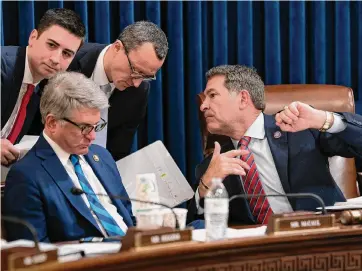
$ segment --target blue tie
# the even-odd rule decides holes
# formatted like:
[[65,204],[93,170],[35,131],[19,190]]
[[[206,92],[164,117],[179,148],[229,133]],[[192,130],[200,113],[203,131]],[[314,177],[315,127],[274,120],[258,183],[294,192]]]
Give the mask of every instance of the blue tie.
[[79,157],[76,155],[70,155],[70,159],[73,165],[81,186],[84,192],[85,192],[91,208],[96,215],[109,236],[113,236],[117,235],[124,236],[125,234],[122,229],[121,229],[113,218],[102,205],[99,201],[88,181],[85,176],[79,162]]

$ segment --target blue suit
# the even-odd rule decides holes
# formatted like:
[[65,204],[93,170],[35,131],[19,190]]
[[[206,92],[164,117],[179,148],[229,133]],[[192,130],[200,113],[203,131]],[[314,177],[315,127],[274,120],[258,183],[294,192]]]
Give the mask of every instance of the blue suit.
[[[1,46],[1,53],[1,129],[4,127],[10,117],[15,106],[20,92],[24,75],[25,67],[26,47],[10,46]],[[31,98],[27,106],[27,112],[25,121],[21,131],[15,142],[18,143],[23,136],[27,134],[34,118],[39,107],[40,99],[38,93],[34,93]],[[42,82],[40,88],[44,87]]]
[[[75,240],[86,237],[95,236],[103,236],[89,209],[80,195],[72,195],[71,190],[74,185],[68,174],[48,142],[41,135],[33,148],[28,152],[26,156],[14,165],[7,176],[3,208],[3,214],[11,216],[15,216],[29,222],[36,228],[40,241],[47,242],[55,242]],[[91,145],[90,149],[85,158],[108,194],[128,197],[115,163],[109,152],[105,149],[96,145]],[[132,213],[130,202],[112,199],[112,202],[128,227],[135,226],[135,219]],[[8,240],[25,239],[32,239],[30,232],[20,225],[5,223]],[[93,160],[93,155],[99,156],[99,161]]]
[[[345,130],[337,134],[322,133],[317,130],[306,130],[294,133],[282,132],[279,127],[275,125],[275,120],[274,116],[264,115],[265,134],[270,148],[277,171],[285,193],[314,193],[320,196],[324,201],[326,205],[332,205],[338,201],[345,201],[344,196],[332,177],[329,169],[328,158],[336,155],[344,157],[362,157],[362,116],[348,113],[343,113],[344,121],[347,125]],[[256,222],[250,210],[247,200],[239,198],[230,202],[229,217],[229,223],[236,224],[255,224]],[[229,175],[224,180],[224,184],[230,197],[239,194],[246,194],[241,183],[240,176],[234,175]],[[312,199],[289,199],[294,210],[314,210],[319,205]],[[196,169],[196,178],[199,180],[206,171],[210,162],[212,156],[210,155],[199,164]],[[188,221],[203,218],[197,214],[195,199],[191,199],[188,208]],[[221,152],[226,152],[235,148],[230,140],[227,144],[222,146]],[[275,139],[274,132],[281,131],[281,137]]]

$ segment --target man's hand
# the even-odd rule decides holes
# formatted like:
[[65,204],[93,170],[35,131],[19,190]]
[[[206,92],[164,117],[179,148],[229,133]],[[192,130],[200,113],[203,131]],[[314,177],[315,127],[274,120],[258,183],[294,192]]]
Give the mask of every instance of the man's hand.
[[4,166],[8,166],[17,161],[18,158],[20,154],[20,152],[9,140],[5,139],[1,139],[1,164]]
[[[219,143],[215,141],[215,146],[212,158],[210,162],[209,166],[207,170],[203,176],[202,179],[205,184],[210,187],[211,185],[212,178],[219,178],[223,179],[229,175],[246,175],[245,171],[250,169],[249,165],[236,156],[245,155],[249,153],[249,152],[245,150],[232,150],[225,153],[220,153],[221,148]],[[202,185],[198,186],[203,188],[199,190],[200,197],[204,197],[207,191]]]
[[326,111],[318,110],[306,104],[299,102],[293,102],[289,105],[284,107],[284,110],[276,114],[275,118],[276,122],[276,125],[280,127],[282,131],[291,132],[296,132],[308,129],[320,129],[324,124],[326,120]]

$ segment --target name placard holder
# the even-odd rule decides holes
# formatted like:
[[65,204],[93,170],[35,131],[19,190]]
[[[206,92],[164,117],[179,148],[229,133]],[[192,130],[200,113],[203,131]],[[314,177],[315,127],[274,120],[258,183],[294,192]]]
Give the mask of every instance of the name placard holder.
[[54,249],[46,251],[39,251],[35,248],[27,247],[15,247],[12,248],[1,250],[1,260],[2,270],[9,270],[9,271],[26,269],[35,266],[53,262],[57,262],[58,258],[57,249]]
[[121,251],[128,250],[133,248],[137,248],[165,244],[181,242],[190,241],[192,240],[192,232],[193,228],[187,228],[183,230],[178,230],[167,227],[162,227],[162,228],[150,230],[145,229],[133,228],[129,228],[126,235],[122,240],[122,244]]
[[271,234],[293,232],[299,232],[308,230],[325,229],[330,229],[335,228],[335,215],[333,214],[288,214],[282,214],[278,215],[272,215],[268,222],[266,233]]

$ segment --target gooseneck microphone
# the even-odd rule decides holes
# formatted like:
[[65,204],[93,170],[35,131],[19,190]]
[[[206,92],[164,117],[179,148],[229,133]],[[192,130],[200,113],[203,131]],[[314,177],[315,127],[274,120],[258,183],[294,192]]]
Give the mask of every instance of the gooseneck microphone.
[[34,245],[37,251],[40,252],[39,241],[36,230],[35,229],[33,225],[26,221],[22,219],[17,218],[12,216],[3,216],[2,214],[1,219],[1,220],[12,223],[19,224],[23,226],[29,230],[32,236],[34,243]]
[[72,187],[71,189],[71,193],[74,195],[83,195],[81,194],[100,196],[107,197],[115,199],[125,200],[132,203],[132,202],[136,202],[150,204],[161,206],[171,210],[172,213],[175,219],[175,225],[176,229],[179,229],[179,223],[177,219],[177,217],[172,207],[169,206],[165,204],[151,201],[141,200],[127,197],[116,195],[109,194],[93,193],[87,193],[83,190],[79,188],[75,187]]
[[311,193],[288,193],[284,194],[241,194],[235,195],[229,198],[229,202],[230,202],[235,199],[240,198],[247,199],[257,197],[277,197],[296,198],[312,198],[316,201],[317,201],[320,206],[322,210],[322,214],[327,214],[325,207],[325,204],[321,197],[315,194]]

